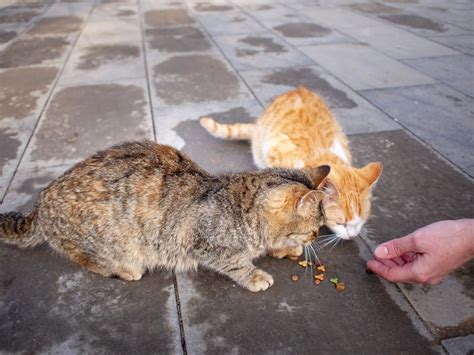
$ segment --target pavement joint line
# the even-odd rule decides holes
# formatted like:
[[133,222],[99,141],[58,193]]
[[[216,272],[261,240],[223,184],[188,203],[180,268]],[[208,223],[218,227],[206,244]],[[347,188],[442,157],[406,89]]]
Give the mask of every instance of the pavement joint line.
[[[226,55],[224,52],[214,39],[212,35],[207,31],[207,29],[202,23],[198,17],[194,17],[196,20],[199,26],[205,33],[214,46],[221,54],[228,64],[230,66],[241,81],[246,87],[253,96],[254,98],[259,104],[263,109],[265,106],[260,100],[257,96],[253,90],[240,74],[231,61]],[[185,6],[186,6],[188,10],[190,10],[192,14],[193,13],[188,2],[187,1]]]
[[[445,38],[462,36],[464,35],[460,34],[458,35],[452,35],[436,36],[430,37],[433,41],[440,44],[455,50],[459,51],[465,55],[467,55],[471,57],[474,57],[474,55],[468,52],[463,49],[455,48],[448,44],[436,41],[436,39],[441,38]],[[464,37],[466,35],[465,33]],[[468,34],[467,34],[467,35],[471,36]]]
[[[472,182],[474,181],[474,176],[471,176],[468,172],[463,170],[462,168],[458,166],[452,161],[447,157],[419,136],[408,128],[406,125],[399,121],[389,113],[386,113],[388,117],[401,126],[404,130],[406,132],[414,138],[422,143],[425,147],[434,152],[436,156],[446,163],[456,171],[462,174],[466,178]],[[382,111],[382,108],[368,98],[365,99],[370,103]],[[370,91],[369,89],[365,91]]]
[[67,54],[55,78],[47,95],[46,94],[46,99],[39,113],[30,135],[29,136],[26,142],[26,144],[14,169],[14,172],[8,182],[2,198],[1,197],[0,203],[2,203],[7,195],[11,187],[11,183],[12,183],[16,175],[31,141],[43,116],[46,109],[47,108],[61,76],[64,71],[71,54],[74,49],[91,14],[98,0],[94,0],[94,1],[85,17],[80,29],[77,34],[71,45]]
[[145,41],[145,34],[143,20],[143,15],[141,9],[141,1],[139,0],[137,2],[138,15],[138,19],[140,27],[141,37],[141,42],[143,54],[143,59],[145,71],[145,76],[147,91],[148,99],[149,103],[148,103],[151,116],[152,123],[153,137],[155,142],[157,142],[155,121],[154,114],[152,99],[150,84],[150,77],[148,68],[147,51]]
[[183,355],[187,355],[188,354],[187,350],[185,334],[184,324],[182,316],[181,304],[180,302],[178,286],[177,278],[175,272],[173,272],[173,281],[175,296],[176,305],[179,325],[180,335],[181,344],[183,352]]
[[[458,88],[457,88],[446,82],[442,82],[436,78],[432,78],[435,80],[439,82],[439,84],[442,84],[464,95],[474,99],[474,96],[467,93],[466,93]],[[426,59],[430,59],[443,58],[447,56],[440,56],[438,57],[414,58],[402,60],[403,64],[404,64],[413,69],[419,71],[414,67],[409,64],[411,63],[406,63],[405,60],[409,60]],[[458,55],[452,55],[455,56],[465,56],[465,54],[460,54]],[[422,74],[427,75],[426,73],[421,72]],[[432,76],[428,75],[429,76],[431,77]]]
[[[407,311],[408,308],[412,312],[407,312],[408,316],[417,330],[424,336],[429,338],[430,342],[435,341],[439,346],[441,343],[441,339],[438,339],[433,331],[432,327],[426,322],[402,289],[401,288],[398,283],[393,283],[380,278],[380,281],[394,302],[403,310]],[[366,256],[368,258],[367,251],[373,253],[376,247],[372,247],[372,243],[367,240],[365,236],[359,235],[362,242],[357,244],[363,259],[367,261]],[[401,300],[405,300],[404,304],[401,304]],[[361,250],[364,246],[367,250]]]

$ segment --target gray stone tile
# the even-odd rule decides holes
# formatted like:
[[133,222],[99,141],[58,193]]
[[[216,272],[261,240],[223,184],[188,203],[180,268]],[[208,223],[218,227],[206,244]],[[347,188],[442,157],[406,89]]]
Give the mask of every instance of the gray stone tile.
[[[365,273],[365,262],[360,256],[357,244],[352,242],[321,256],[326,264],[326,278],[337,276],[346,283],[346,291],[338,293],[327,279],[319,285],[315,285],[309,271],[305,272],[296,262],[266,258],[259,260],[257,265],[274,276],[275,284],[263,293],[255,294],[240,288],[227,278],[202,269],[195,275],[178,275],[178,285],[188,352],[193,354],[212,353],[312,353],[317,349],[318,354],[363,353],[368,351],[374,353],[437,353],[429,341],[420,334],[410,320],[408,313],[399,309],[377,278]],[[290,278],[293,273],[300,276],[299,282],[292,282]],[[370,345],[361,339],[367,340],[367,334],[370,334]],[[390,319],[390,331],[387,331],[387,319]]]
[[1,50],[7,46],[10,42],[16,38],[19,32],[17,29],[13,28],[8,29],[4,28],[6,29],[0,29],[0,50]]
[[115,20],[111,20],[107,18],[103,19],[91,18],[87,23],[83,29],[77,43],[78,46],[83,46],[89,44],[106,44],[130,42],[134,42],[135,45],[139,45],[142,39],[140,27],[137,21],[130,19],[121,18]]
[[0,106],[3,108],[0,112],[0,124],[11,124],[15,120],[23,120],[29,118],[41,109],[46,98],[45,96],[48,92],[59,71],[57,67],[32,67],[30,68],[15,68],[0,70]]
[[335,117],[343,127],[345,132],[349,134],[367,132],[381,131],[394,129],[398,129],[401,127],[353,91],[332,76],[320,68],[315,67],[305,67],[241,72],[242,76],[252,89],[255,94],[264,105],[268,105],[276,96],[293,89],[299,85],[303,85],[320,95],[330,107]]
[[109,83],[63,87],[57,87],[40,122],[22,161],[21,168],[30,168],[40,166],[49,166],[71,164],[98,150],[126,140],[153,138],[151,117],[146,89],[146,85],[143,80],[128,80]]
[[92,7],[93,3],[81,2],[74,3],[55,3],[47,9],[43,16],[44,17],[53,17],[72,16],[84,18],[88,15]]
[[305,11],[305,15],[312,19],[316,23],[325,26],[343,31],[347,31],[353,29],[380,26],[381,21],[344,9],[338,8],[322,8],[312,7],[314,8],[309,8]]
[[93,11],[90,17],[91,20],[101,20],[108,19],[112,20],[119,19],[123,19],[138,20],[139,13],[138,12],[138,5],[135,3],[102,3],[104,4],[99,4],[93,8]]
[[245,1],[241,4],[241,8],[249,15],[261,21],[274,20],[291,19],[298,16],[296,12],[292,9],[282,4],[277,3],[274,1],[264,1],[260,2],[256,1],[248,2],[250,1]]
[[474,151],[473,127],[473,99],[443,85],[425,86],[366,92],[362,93],[372,102],[386,112],[453,162],[470,175],[474,177],[474,163],[472,159],[472,151]]
[[74,16],[52,16],[48,17],[44,17],[35,22],[29,30],[25,34],[32,35],[59,35],[73,33],[79,31],[83,22],[82,17]]
[[378,52],[363,44],[330,44],[328,45],[301,47],[301,50],[315,61],[351,87],[356,90],[405,86],[428,84],[434,83],[436,81],[430,77],[420,73],[401,63]]
[[191,7],[195,12],[202,13],[218,13],[227,12],[235,10],[235,7],[231,5],[228,1],[191,1],[192,4]]
[[170,9],[149,10],[144,12],[144,22],[146,27],[152,28],[169,26],[188,25],[194,24],[196,22],[186,8],[174,8]]
[[[455,170],[430,149],[402,130],[389,132],[355,135],[350,137],[351,148],[356,166],[361,166],[373,161],[383,161],[384,171],[375,189],[372,216],[367,225],[369,231],[364,238],[372,248],[385,241],[408,234],[420,227],[440,220],[466,218],[472,218],[473,190],[473,182]],[[472,318],[474,314],[474,306],[472,290],[472,266],[463,275],[455,273],[439,285],[433,287],[421,286],[401,286],[402,290],[416,310],[437,337],[455,336],[459,333],[472,332]]]
[[199,125],[199,118],[210,116],[223,123],[244,123],[253,122],[263,110],[256,100],[244,100],[242,101],[228,101],[221,103],[213,103],[154,108],[154,115],[157,128],[157,141],[164,144],[168,144],[182,150],[189,155],[202,167],[212,173],[219,173],[231,171],[254,170],[251,151],[249,142],[220,140],[213,137]]
[[0,10],[0,25],[10,24],[18,24],[20,23],[27,24],[41,14],[42,9],[38,8],[32,8],[27,6],[21,5],[16,4],[16,5],[7,6],[1,9]]
[[206,29],[212,36],[244,34],[252,34],[269,32],[266,28],[242,12],[230,11],[232,12],[208,13],[204,14],[198,13],[195,17]]
[[466,336],[443,340],[442,343],[449,355],[463,355],[467,354],[474,349],[474,333]]
[[140,78],[145,78],[145,67],[140,43],[123,42],[125,43],[98,44],[76,45],[60,78],[59,85],[84,84],[102,82],[113,82],[118,80]]
[[150,67],[149,72],[152,79],[151,87],[152,91],[152,101],[154,107],[214,101],[221,102],[229,100],[237,100],[251,97],[251,95],[227,62],[223,60],[218,55],[199,53],[192,53],[183,55],[174,55],[163,58],[160,61],[153,63],[148,62]]
[[29,38],[17,40],[12,43],[0,53],[0,68],[8,68],[33,65],[53,64],[62,62],[67,54],[67,50],[70,46],[70,41],[65,37],[45,37],[43,38]]
[[251,35],[227,36],[221,36],[215,37],[217,44],[223,51],[234,67],[240,70],[245,70],[261,68],[285,67],[290,63],[293,65],[307,65],[312,64],[311,60],[297,51],[290,47],[283,41],[277,37],[271,34],[249,34]]
[[2,352],[15,353],[33,352],[58,353],[89,353],[93,352],[108,353],[150,353],[158,350],[163,353],[182,354],[180,341],[178,320],[172,279],[164,277],[159,273],[148,275],[138,282],[126,282],[115,279],[101,277],[79,268],[65,259],[54,254],[45,246],[30,250],[21,250],[3,244],[0,249],[0,282],[2,289],[0,296],[0,316],[2,320],[2,336],[0,340],[0,348]]
[[346,32],[359,41],[367,44],[371,47],[396,59],[415,58],[423,57],[440,56],[459,54],[459,52],[455,50],[429,40],[392,26],[381,25],[377,26],[351,29]]
[[463,92],[468,95],[474,98],[474,60],[473,56],[463,55],[438,58],[430,58],[406,60],[404,62],[415,69],[432,77],[445,84]]
[[474,40],[472,34],[466,34],[468,35],[445,36],[441,36],[431,37],[432,40],[458,50],[467,54],[474,55]]

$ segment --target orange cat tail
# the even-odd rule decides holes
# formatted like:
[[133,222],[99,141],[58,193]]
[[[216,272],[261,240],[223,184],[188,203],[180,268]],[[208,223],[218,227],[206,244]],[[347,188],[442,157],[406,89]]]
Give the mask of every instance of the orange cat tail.
[[211,135],[217,138],[225,139],[230,140],[250,140],[252,137],[252,132],[255,128],[255,124],[221,124],[215,121],[211,118],[205,117],[206,118],[201,118],[200,122],[201,126],[205,128]]

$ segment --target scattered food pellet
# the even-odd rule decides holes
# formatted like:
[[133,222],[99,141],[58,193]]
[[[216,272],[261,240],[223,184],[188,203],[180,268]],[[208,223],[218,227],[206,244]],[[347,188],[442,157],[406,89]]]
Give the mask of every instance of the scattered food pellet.
[[316,281],[314,281],[316,285],[318,285],[322,282],[320,280],[316,279],[314,280]]
[[318,270],[324,273],[326,270],[324,265],[321,265],[317,267],[317,271]]
[[301,261],[300,260],[299,265],[305,268],[309,266],[307,265],[311,265],[311,263],[307,261]]
[[299,258],[300,257],[294,256],[289,256],[289,259],[293,261],[297,261]]
[[329,281],[334,284],[337,285],[338,281],[339,283],[339,278],[337,277],[333,277],[335,278],[331,278]]
[[316,280],[323,281],[325,277],[324,274],[316,274],[318,275],[314,275],[314,277]]
[[294,282],[298,281],[299,278],[298,275],[292,275],[291,278],[292,281]]
[[345,288],[345,283],[343,282],[338,282],[336,285],[336,290],[339,291],[344,291],[346,287]]

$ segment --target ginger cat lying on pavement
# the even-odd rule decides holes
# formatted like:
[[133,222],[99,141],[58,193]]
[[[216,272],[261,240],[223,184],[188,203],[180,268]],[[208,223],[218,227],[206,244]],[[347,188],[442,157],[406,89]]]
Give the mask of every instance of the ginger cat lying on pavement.
[[351,155],[348,145],[348,139],[321,98],[304,87],[300,87],[276,98],[254,124],[240,124],[228,125],[220,124],[209,118],[201,118],[201,125],[216,138],[239,140],[250,140],[255,164],[260,168],[273,167],[296,168],[310,168],[328,164],[331,168],[330,174],[324,183],[324,188],[338,204],[340,208],[332,208],[328,205],[326,209],[327,225],[340,239],[352,239],[357,236],[370,215],[371,203],[371,192],[383,169],[382,162],[371,163],[362,168],[351,167]]

